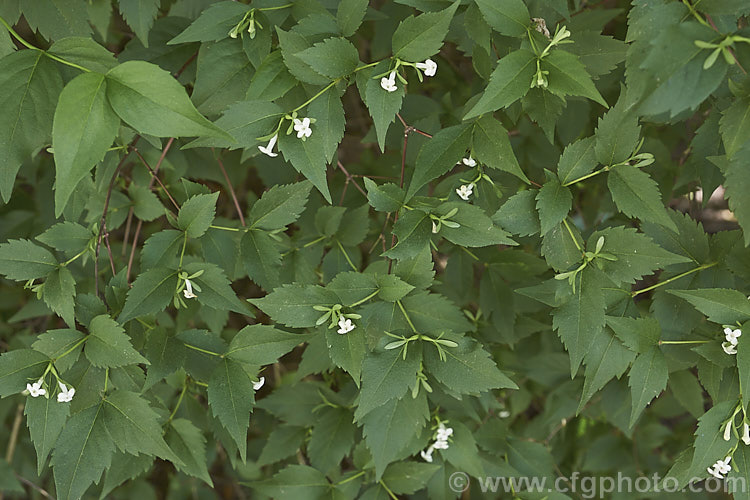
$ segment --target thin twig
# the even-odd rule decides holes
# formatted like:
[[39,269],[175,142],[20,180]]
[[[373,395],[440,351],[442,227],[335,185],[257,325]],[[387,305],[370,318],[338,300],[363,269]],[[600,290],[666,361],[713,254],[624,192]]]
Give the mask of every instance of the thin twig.
[[[16,478],[21,482],[25,484],[40,493],[43,497],[52,500],[56,499],[52,496],[45,490],[22,476],[15,474]],[[2,499],[2,494],[0,494],[0,500]]]
[[[98,283],[99,277],[99,253],[102,239],[106,230],[106,218],[113,188],[118,175],[130,152],[135,146],[140,138],[140,135],[136,135],[126,149],[123,157],[118,164],[113,174],[108,187],[103,210],[99,225],[99,232],[96,243],[94,264],[95,270],[95,294],[99,295]],[[114,273],[114,264],[110,251],[109,253],[110,263]]]
[[348,171],[340,161],[337,161],[337,165],[340,170],[346,175],[347,183],[350,182],[367,198],[367,193],[358,184],[354,179],[354,176],[348,172]]
[[183,65],[173,76],[177,79],[187,68],[196,58],[198,54],[197,50]]
[[179,211],[180,207],[166,187],[159,178],[156,174],[154,170],[150,167],[145,159],[140,153],[136,147],[133,150],[141,161],[146,167],[152,175],[152,179],[155,179],[158,184],[162,187],[168,197],[175,208],[175,209]]
[[227,183],[235,208],[240,219],[241,224],[243,227],[246,226],[244,217],[237,198],[235,191],[224,166],[222,160],[221,162],[220,156],[215,154],[214,148],[212,146],[211,150],[215,157],[225,179]]
[[[143,222],[139,219],[133,239],[133,241],[127,267],[126,276],[126,282],[129,283],[129,278],[133,263],[135,250],[137,246],[139,237]],[[148,185],[148,190],[152,189],[159,172],[162,163],[167,153],[175,140],[174,138],[170,138],[163,149],[159,159],[156,163],[152,177]]]

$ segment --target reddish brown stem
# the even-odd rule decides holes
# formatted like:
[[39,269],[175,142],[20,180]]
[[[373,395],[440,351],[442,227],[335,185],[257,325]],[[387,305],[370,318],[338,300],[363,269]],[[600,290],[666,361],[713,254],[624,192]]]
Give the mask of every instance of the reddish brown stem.
[[179,211],[180,207],[166,187],[159,178],[156,174],[154,170],[150,167],[145,159],[136,148],[134,151],[144,165],[148,169],[152,176],[152,179],[155,179],[156,181],[165,192],[173,205],[175,209]]
[[244,217],[237,198],[235,191],[224,166],[219,156],[215,154],[214,148],[212,146],[211,150],[215,157],[225,179],[227,183],[233,202],[241,223],[242,227],[246,226]]

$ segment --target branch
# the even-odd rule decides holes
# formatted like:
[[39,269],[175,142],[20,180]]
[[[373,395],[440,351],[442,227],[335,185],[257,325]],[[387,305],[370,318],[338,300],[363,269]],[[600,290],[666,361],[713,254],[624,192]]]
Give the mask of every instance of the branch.
[[237,198],[235,191],[224,166],[219,156],[215,154],[214,148],[212,146],[211,150],[215,157],[224,177],[226,181],[236,210],[240,220],[242,227],[246,226],[244,217]]

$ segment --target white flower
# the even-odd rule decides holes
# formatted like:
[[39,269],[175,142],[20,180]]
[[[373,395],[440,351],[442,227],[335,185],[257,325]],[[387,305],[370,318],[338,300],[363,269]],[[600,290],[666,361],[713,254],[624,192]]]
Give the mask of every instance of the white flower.
[[435,222],[433,220],[432,223],[432,233],[434,234],[438,233],[438,228]]
[[256,392],[257,391],[262,388],[263,384],[264,386],[265,378],[261,376],[258,382],[253,382],[253,388]]
[[185,287],[186,287],[183,291],[184,296],[186,299],[195,298],[198,296],[194,294],[192,284],[189,279],[185,278]]
[[381,78],[381,87],[385,90],[389,92],[393,92],[398,90],[395,82],[396,72],[392,71],[388,77]]
[[473,184],[469,184],[467,185],[463,185],[459,187],[461,188],[456,189],[456,192],[460,198],[466,201],[468,201],[473,193],[473,189],[474,185]]
[[742,333],[740,329],[733,329],[728,327],[724,329],[725,336],[727,341],[733,345],[737,345],[738,339]]
[[511,414],[508,410],[501,410],[498,414],[499,418],[505,419],[503,418],[508,418]]
[[66,385],[58,381],[61,392],[58,393],[57,398],[57,402],[64,403],[72,401],[76,391],[73,387],[68,388]]
[[722,347],[725,353],[729,355],[733,355],[737,354],[736,345],[732,344],[729,342],[722,342]]
[[745,445],[750,445],[750,425],[746,421],[743,426],[743,434],[741,439]]
[[433,462],[432,452],[434,447],[430,446],[426,451],[422,450],[420,453],[421,456],[426,462],[431,463]]
[[462,163],[466,166],[470,167],[474,167],[476,166],[476,162],[470,155],[468,158],[464,158],[462,159]]
[[278,134],[275,134],[270,140],[267,146],[258,146],[259,150],[270,157],[275,157],[279,154],[272,151],[276,143],[278,138]]
[[436,449],[448,449],[449,445],[450,444],[446,441],[436,441],[433,446]]
[[728,442],[731,438],[731,434],[732,426],[733,423],[731,419],[730,421],[728,421],[725,427],[723,435],[723,439]]
[[437,63],[430,59],[428,59],[423,62],[414,64],[416,67],[424,72],[425,76],[430,77],[435,76],[437,68]]
[[26,389],[32,397],[42,396],[46,395],[46,390],[42,387],[43,379],[39,379],[38,381],[32,384],[26,384]]
[[453,433],[453,429],[451,428],[446,428],[444,424],[441,422],[437,431],[436,441],[447,441],[448,437],[450,437]]
[[731,471],[732,467],[728,464],[732,457],[727,456],[724,460],[719,460],[706,470],[714,477],[719,479],[723,479],[726,474]]
[[338,324],[339,328],[337,331],[340,334],[345,334],[353,330],[355,327],[351,319],[347,319],[342,316],[339,320]]
[[310,137],[312,133],[310,126],[311,122],[309,118],[306,117],[301,120],[296,118],[294,120],[294,129],[297,133],[297,138],[301,139]]

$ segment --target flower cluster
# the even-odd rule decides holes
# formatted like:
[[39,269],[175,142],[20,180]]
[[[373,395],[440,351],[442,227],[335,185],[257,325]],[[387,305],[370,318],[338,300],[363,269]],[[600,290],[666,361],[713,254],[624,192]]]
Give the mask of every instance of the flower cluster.
[[329,330],[338,326],[337,333],[342,335],[350,332],[356,328],[356,326],[352,320],[361,318],[361,315],[354,313],[342,313],[343,304],[336,304],[330,307],[324,306],[312,306],[316,311],[325,312],[322,316],[318,318],[316,325],[321,325],[330,319]]
[[[48,393],[44,386],[45,385],[44,376],[34,383],[27,383],[26,390],[30,396],[35,398],[41,396],[47,397]],[[60,403],[64,403],[71,402],[76,392],[73,387],[68,387],[62,382],[58,380],[59,387],[60,391],[57,395],[57,401]]]
[[732,457],[728,456],[723,460],[717,460],[712,466],[707,468],[707,472],[718,479],[724,479],[725,475],[730,472],[732,468],[729,463]]
[[420,452],[421,457],[427,462],[431,463],[433,460],[432,454],[435,449],[448,449],[449,445],[448,439],[453,433],[453,429],[445,426],[444,422],[440,422],[434,439],[435,439],[434,443],[430,445],[427,449]]
[[733,329],[730,327],[725,327],[724,330],[726,341],[722,343],[722,347],[725,353],[729,355],[735,355],[737,352],[736,347],[737,349],[738,339],[742,333],[740,329]]
[[387,76],[382,76],[380,80],[381,87],[388,92],[394,92],[398,90],[398,86],[396,84],[396,78],[402,81],[402,83],[406,84],[406,80],[397,71],[399,66],[412,66],[416,68],[420,82],[422,79],[422,71],[426,77],[431,77],[435,75],[437,70],[437,63],[431,59],[428,59],[422,62],[414,63],[405,62],[397,59],[396,62],[396,66],[389,72]]

